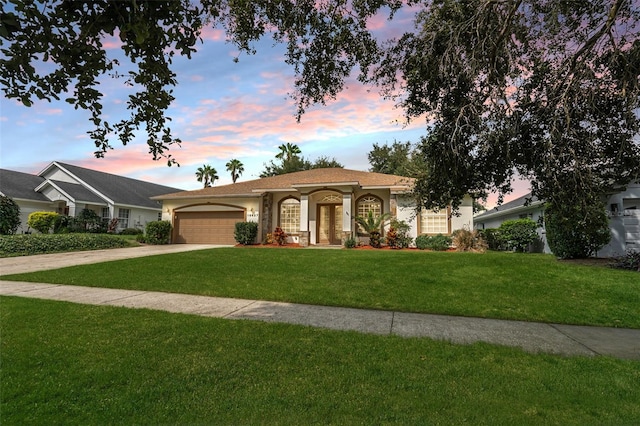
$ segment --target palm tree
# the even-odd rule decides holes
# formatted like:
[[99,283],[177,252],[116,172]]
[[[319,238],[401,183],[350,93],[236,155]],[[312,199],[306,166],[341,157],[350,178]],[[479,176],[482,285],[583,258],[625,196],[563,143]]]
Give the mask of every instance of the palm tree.
[[212,186],[215,180],[219,179],[216,169],[206,164],[196,170],[196,177],[198,182],[203,182],[204,188]]
[[275,157],[284,161],[289,161],[295,156],[301,154],[301,149],[295,144],[287,143],[279,146],[280,152]]
[[391,213],[385,213],[379,216],[374,216],[373,211],[369,210],[367,217],[357,216],[355,219],[358,224],[362,227],[365,232],[369,234],[370,242],[371,247],[380,248],[380,239],[381,229],[385,222],[391,217]]
[[232,179],[233,183],[236,183],[236,181],[239,177],[244,171],[244,167],[242,162],[236,159],[233,159],[226,163],[226,170],[230,172],[231,174]]

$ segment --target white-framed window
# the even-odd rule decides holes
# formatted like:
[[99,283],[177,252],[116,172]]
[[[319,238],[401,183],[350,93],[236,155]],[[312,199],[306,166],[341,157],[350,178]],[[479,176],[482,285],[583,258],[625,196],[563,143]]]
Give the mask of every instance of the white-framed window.
[[365,196],[358,199],[357,210],[357,216],[367,217],[369,212],[371,210],[376,218],[382,214],[382,203],[380,199],[374,196]]
[[103,221],[108,221],[110,218],[110,212],[108,207],[103,207],[101,210],[101,217]]
[[294,233],[298,233],[300,229],[300,201],[294,198],[287,198],[280,203],[280,226],[283,231],[288,234]]
[[449,218],[448,209],[435,212],[432,210],[422,210],[420,213],[420,234],[443,234],[445,235],[450,233],[449,224]]
[[125,209],[119,208],[118,211],[118,227],[121,228],[128,228],[129,226],[130,209]]
[[157,220],[160,221],[162,220],[162,212],[158,212],[158,215]]
[[[374,217],[378,217],[382,215],[382,201],[377,197],[371,195],[367,195],[358,199],[357,204],[357,215],[364,218],[368,217],[370,211],[372,212]],[[358,224],[358,230],[361,232],[365,232],[361,225]]]

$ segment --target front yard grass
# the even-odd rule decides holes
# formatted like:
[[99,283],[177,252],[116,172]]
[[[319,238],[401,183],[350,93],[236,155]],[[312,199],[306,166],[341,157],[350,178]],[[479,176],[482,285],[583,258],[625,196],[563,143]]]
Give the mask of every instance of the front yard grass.
[[292,325],[226,320],[160,312],[9,297],[2,297],[0,315],[1,389],[0,417],[3,425],[42,424],[470,424],[495,424],[632,425],[640,420],[640,363],[603,357],[566,357],[528,354],[518,349],[479,344],[465,346],[436,341],[325,330]]
[[637,272],[563,263],[548,255],[488,252],[484,254],[407,251],[374,251],[226,248],[215,249],[142,258],[3,277],[3,279],[180,293],[350,307],[572,324],[640,328],[640,278]]

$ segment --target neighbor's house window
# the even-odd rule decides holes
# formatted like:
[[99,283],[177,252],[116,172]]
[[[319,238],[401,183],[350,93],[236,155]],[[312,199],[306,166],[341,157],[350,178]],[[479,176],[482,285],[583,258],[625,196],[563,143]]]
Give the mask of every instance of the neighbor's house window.
[[120,208],[118,211],[118,226],[121,228],[127,228],[129,227],[129,223],[130,209],[124,209]]
[[450,225],[448,209],[435,212],[432,210],[422,210],[420,213],[420,234],[450,234]]
[[101,213],[101,217],[103,221],[107,221],[110,219],[110,215],[109,208],[107,207],[103,207]]
[[289,198],[282,201],[280,205],[280,226],[283,231],[288,234],[293,233],[298,233],[300,229],[300,201],[294,198]]
[[160,221],[162,220],[162,212],[158,212],[158,215],[157,220]]

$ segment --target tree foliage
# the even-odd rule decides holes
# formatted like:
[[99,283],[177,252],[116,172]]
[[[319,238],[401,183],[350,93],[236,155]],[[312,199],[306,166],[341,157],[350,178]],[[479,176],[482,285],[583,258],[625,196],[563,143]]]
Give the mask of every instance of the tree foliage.
[[260,178],[319,168],[341,168],[345,167],[334,158],[329,158],[325,156],[318,157],[315,161],[312,162],[299,155],[303,153],[298,146],[294,144],[287,143],[279,146],[280,151],[275,157],[277,161],[272,160],[268,163],[264,164],[265,169],[260,174]]
[[240,175],[241,176],[244,171],[244,166],[242,162],[237,159],[233,159],[226,163],[226,170],[230,172],[233,184],[234,182],[235,184]]
[[409,177],[416,177],[424,172],[424,165],[421,160],[421,156],[415,149],[411,142],[401,142],[395,141],[390,145],[387,144],[381,145],[374,143],[372,150],[367,154],[371,172],[390,174]]
[[198,168],[196,172],[196,178],[198,182],[202,182],[204,188],[211,187],[219,177],[217,174],[217,170],[208,164],[204,164],[204,165]]
[[21,221],[20,220],[20,209],[17,203],[11,198],[4,195],[0,195],[0,235],[11,235],[16,233]]
[[[416,194],[424,208],[433,208],[459,202],[466,193],[480,198],[492,190],[508,194],[515,172],[531,181],[533,194],[557,206],[569,197],[584,209],[591,204],[586,202],[640,177],[640,117],[640,9],[633,0],[552,1],[548,0],[435,0],[421,3],[399,0],[350,1],[274,0],[234,1],[225,0],[129,1],[14,1],[2,4],[0,38],[3,46],[0,79],[5,95],[30,106],[34,98],[47,99],[65,97],[73,106],[90,110],[95,128],[90,133],[101,156],[110,146],[108,137],[115,135],[126,144],[143,125],[153,158],[165,157],[170,146],[180,141],[171,134],[165,112],[173,99],[170,88],[178,83],[170,65],[175,54],[191,56],[204,25],[221,27],[240,52],[253,53],[255,41],[269,36],[286,47],[285,61],[293,67],[296,75],[292,94],[300,117],[308,106],[333,99],[344,88],[346,79],[357,68],[359,80],[378,85],[383,95],[395,99],[409,120],[426,119],[426,132],[418,148],[425,167],[417,177]],[[134,92],[126,103],[131,116],[114,124],[104,121],[98,81],[105,74],[124,75]],[[415,27],[394,40],[376,40],[369,28],[375,14],[392,17],[402,7],[415,13]],[[119,37],[120,51],[131,61],[124,64],[107,54],[104,37]]]

